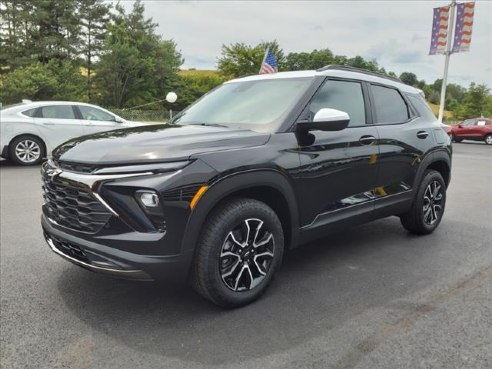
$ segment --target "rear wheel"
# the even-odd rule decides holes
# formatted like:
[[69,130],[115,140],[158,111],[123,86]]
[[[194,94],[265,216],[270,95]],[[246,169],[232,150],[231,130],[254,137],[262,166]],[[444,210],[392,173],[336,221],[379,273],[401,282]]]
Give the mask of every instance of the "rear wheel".
[[485,138],[485,143],[489,145],[492,145],[492,134],[488,134]]
[[441,221],[444,212],[446,200],[446,186],[443,178],[440,173],[434,170],[428,170],[425,174],[411,208],[408,212],[400,216],[401,222],[404,228],[415,234],[430,234],[437,228]]
[[284,241],[282,227],[279,219],[274,211],[264,203],[253,199],[239,198],[225,203],[213,212],[204,226],[197,248],[194,264],[192,279],[193,287],[199,294],[218,305],[225,307],[235,307],[247,304],[255,300],[261,296],[272,279],[282,260]]
[[40,139],[34,136],[29,136],[21,136],[13,140],[10,145],[10,158],[15,164],[26,166],[31,165],[35,165],[40,163],[45,155],[44,145]]

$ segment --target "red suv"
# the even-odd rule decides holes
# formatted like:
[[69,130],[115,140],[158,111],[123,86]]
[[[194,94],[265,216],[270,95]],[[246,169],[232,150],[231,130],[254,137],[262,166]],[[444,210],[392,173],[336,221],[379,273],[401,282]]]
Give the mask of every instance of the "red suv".
[[480,141],[485,141],[486,144],[492,145],[492,119],[488,118],[472,118],[474,119],[469,119],[451,128],[451,136],[454,142],[460,142],[464,139]]

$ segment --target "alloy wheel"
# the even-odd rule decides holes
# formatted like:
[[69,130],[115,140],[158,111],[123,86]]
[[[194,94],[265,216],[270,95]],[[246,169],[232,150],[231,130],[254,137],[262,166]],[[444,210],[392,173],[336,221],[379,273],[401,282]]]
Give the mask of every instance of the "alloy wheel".
[[251,218],[245,220],[231,231],[228,233],[222,246],[219,261],[219,269],[222,280],[228,288],[234,291],[247,291],[253,289],[265,278],[269,271],[274,257],[275,247],[275,242],[273,234],[261,219]]
[[21,141],[16,145],[15,150],[15,154],[17,158],[21,161],[25,163],[30,163],[34,162],[40,158],[41,152],[41,148],[38,143],[30,139],[26,139]]
[[427,187],[424,193],[423,216],[424,223],[430,226],[434,224],[439,218],[441,214],[442,210],[442,198],[443,200],[442,185],[437,181],[432,181]]
[[487,135],[485,139],[486,144],[491,145],[492,145],[492,135]]

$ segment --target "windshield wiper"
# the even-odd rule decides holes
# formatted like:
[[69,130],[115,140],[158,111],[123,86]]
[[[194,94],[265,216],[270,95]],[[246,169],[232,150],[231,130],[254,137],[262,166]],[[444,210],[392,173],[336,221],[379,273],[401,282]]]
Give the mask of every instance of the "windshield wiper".
[[221,127],[229,128],[231,127],[222,124],[214,123],[193,123],[188,125],[199,125],[204,126]]

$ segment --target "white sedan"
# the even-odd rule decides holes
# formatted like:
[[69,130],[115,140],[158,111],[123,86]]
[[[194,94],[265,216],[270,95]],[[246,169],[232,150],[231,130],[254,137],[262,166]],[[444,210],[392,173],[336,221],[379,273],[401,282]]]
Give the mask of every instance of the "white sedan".
[[8,107],[0,111],[0,142],[1,156],[20,165],[31,165],[38,164],[44,157],[48,156],[55,147],[70,139],[89,134],[105,131],[142,125],[142,123],[128,121],[102,108],[84,103],[59,101],[41,102],[30,102],[30,101]]

